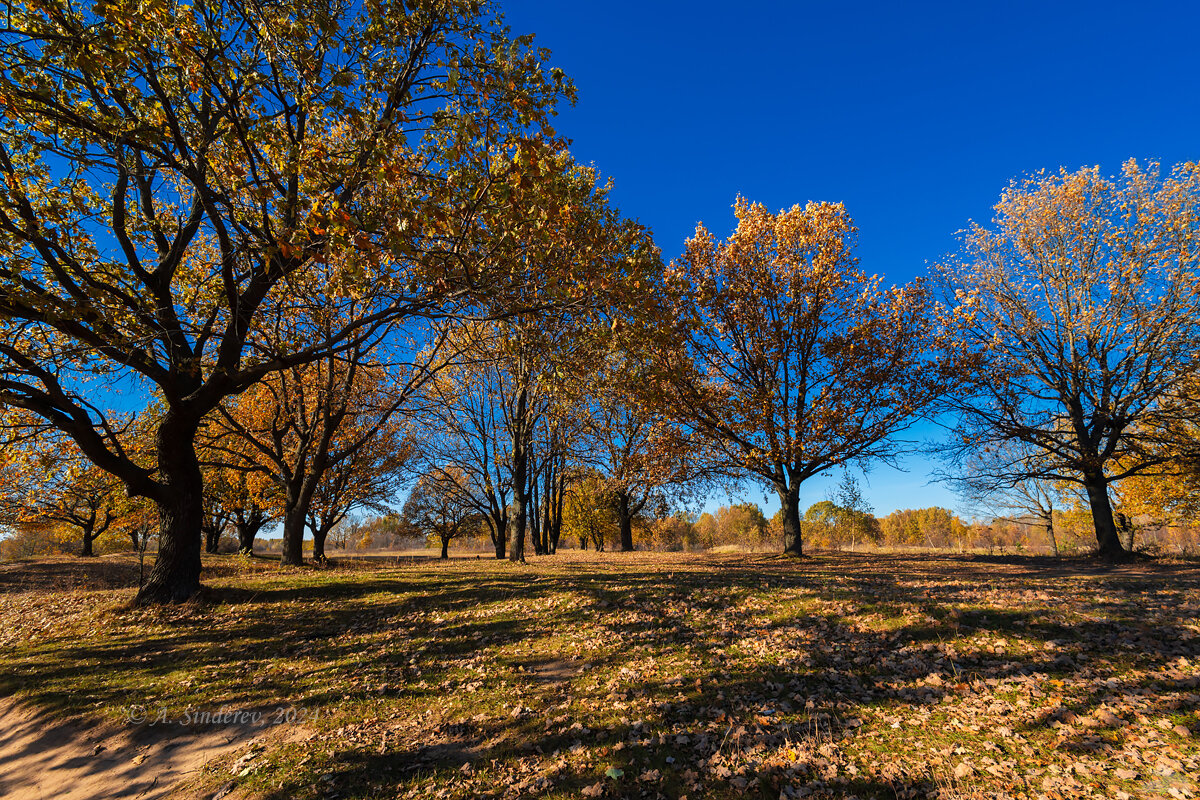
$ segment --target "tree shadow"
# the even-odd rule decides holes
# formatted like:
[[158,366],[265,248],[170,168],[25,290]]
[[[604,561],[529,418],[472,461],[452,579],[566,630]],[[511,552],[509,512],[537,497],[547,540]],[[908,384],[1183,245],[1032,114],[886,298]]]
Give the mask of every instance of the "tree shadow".
[[[479,566],[395,568],[374,572],[329,570],[216,588],[209,602],[193,608],[131,613],[136,630],[73,642],[49,641],[9,661],[20,674],[4,681],[43,707],[75,707],[79,698],[63,696],[81,669],[125,673],[124,680],[88,681],[89,700],[102,705],[129,701],[129,686],[166,684],[181,666],[219,682],[222,704],[252,708],[303,689],[304,704],[364,709],[356,733],[321,731],[315,743],[290,747],[328,753],[318,768],[274,772],[267,797],[373,796],[434,786],[451,787],[461,796],[517,797],[547,792],[574,794],[601,781],[605,797],[722,793],[776,798],[815,783],[828,797],[918,797],[937,788],[935,775],[856,764],[842,746],[856,742],[866,717],[937,715],[941,709],[1007,692],[1019,699],[1044,698],[1057,683],[1093,687],[1108,674],[1140,675],[1064,701],[1046,714],[1006,725],[999,710],[991,718],[1013,736],[1055,738],[1063,752],[1099,753],[1121,735],[1119,724],[1088,727],[1069,720],[1094,716],[1119,697],[1137,698],[1142,715],[1177,713],[1178,697],[1196,690],[1195,670],[1170,678],[1180,659],[1197,657],[1197,606],[1179,594],[1200,586],[1200,571],[1186,565],[1064,565],[1051,559],[840,554],[804,559],[713,557],[662,562],[614,556],[611,561],[544,561],[554,572],[484,561]],[[554,637],[585,630],[596,647],[583,653],[555,650]],[[582,767],[569,756],[577,746],[605,751],[604,762]],[[692,661],[685,680],[665,670],[682,652]],[[1068,624],[1048,611],[1062,601],[1083,617]],[[288,659],[304,660],[305,675],[279,670]],[[945,734],[979,739],[989,731],[948,729]],[[602,766],[622,770],[621,778],[604,778]],[[1012,605],[996,605],[996,597],[1012,595]],[[395,719],[373,712],[393,708]]]

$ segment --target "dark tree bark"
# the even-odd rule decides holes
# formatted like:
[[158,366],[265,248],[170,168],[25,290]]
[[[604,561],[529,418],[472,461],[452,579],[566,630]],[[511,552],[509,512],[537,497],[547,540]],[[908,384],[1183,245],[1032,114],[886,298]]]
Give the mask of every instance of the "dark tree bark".
[[630,552],[634,550],[632,535],[632,522],[630,510],[630,500],[628,494],[623,491],[618,491],[616,498],[616,513],[619,531],[620,551],[625,552]]
[[527,474],[529,458],[528,443],[528,389],[522,388],[518,394],[513,426],[513,481],[514,501],[516,512],[512,527],[513,541],[509,557],[512,562],[525,562],[525,543],[528,513],[528,485]]
[[325,554],[325,543],[327,539],[328,529],[319,528],[313,530],[313,557],[312,559],[314,563],[322,564],[327,563],[327,558]]
[[1115,520],[1118,533],[1118,537],[1125,552],[1132,553],[1134,548],[1135,529],[1132,521],[1127,515],[1122,512],[1115,512]]
[[238,553],[248,555],[253,554],[253,547],[257,534],[266,523],[266,514],[261,508],[254,506],[247,512],[235,513],[234,523],[239,543]]
[[502,560],[506,558],[507,548],[507,520],[502,514],[493,513],[489,515],[490,523],[490,531],[494,547],[496,559]]
[[1100,476],[1086,476],[1084,486],[1088,498],[1098,543],[1098,554],[1103,558],[1109,560],[1123,560],[1127,554],[1120,540],[1114,518],[1108,493],[1107,484]]
[[282,537],[281,565],[298,566],[303,565],[303,542],[305,526],[305,516],[295,512],[295,506],[290,504],[284,518]]
[[647,497],[634,501],[628,488],[616,491],[616,513],[619,530],[620,548],[622,552],[630,552],[635,549],[633,541],[632,526],[633,519],[641,512],[647,501]]
[[316,479],[313,475],[320,475],[322,471],[315,469],[307,476],[295,475],[289,483],[284,511],[283,546],[281,557],[281,565],[300,566],[304,564],[303,551],[304,533],[316,486]]
[[201,569],[201,529],[204,517],[203,498],[203,477],[195,447],[195,438],[198,420],[169,414],[160,425],[157,436],[162,491],[155,498],[159,520],[159,551],[148,578],[136,597],[137,604],[185,601],[199,589]]
[[444,535],[441,538],[441,553],[440,558],[443,560],[448,560],[448,549],[451,538]]
[[557,472],[553,493],[554,505],[550,528],[550,552],[555,554],[560,540],[566,485],[561,467]]
[[787,555],[799,557],[803,555],[802,529],[800,521],[798,489],[794,486],[789,488],[777,487],[777,492],[781,503],[783,535],[783,552]]
[[544,472],[541,490],[541,508],[539,512],[542,516],[541,528],[542,538],[542,550],[544,554],[550,554],[554,552],[551,545],[551,534],[553,513],[554,491],[555,458],[550,458],[547,462]]
[[159,548],[148,578],[137,596],[137,603],[164,603],[185,601],[198,590],[201,570],[201,546],[200,528],[203,516],[201,487],[198,464],[196,483],[181,481],[176,483],[174,493],[157,504],[160,531]]
[[528,494],[530,506],[530,515],[529,519],[531,540],[533,544],[535,556],[545,555],[545,550],[542,532],[542,520],[541,499],[539,491],[539,470],[531,469]]
[[81,527],[83,538],[80,555],[82,557],[94,557],[94,551],[93,542],[106,531],[111,523],[111,516],[106,515],[106,522],[98,523],[98,510],[93,506],[89,511],[89,516],[81,520]]

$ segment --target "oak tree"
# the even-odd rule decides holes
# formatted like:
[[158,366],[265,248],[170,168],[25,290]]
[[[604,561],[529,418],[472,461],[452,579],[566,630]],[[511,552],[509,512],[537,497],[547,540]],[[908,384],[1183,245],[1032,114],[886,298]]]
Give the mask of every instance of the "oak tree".
[[853,253],[856,231],[842,204],[812,202],[773,214],[740,198],[736,204],[737,228],[726,241],[719,241],[701,225],[668,277],[678,299],[674,337],[657,352],[657,378],[648,384],[660,409],[707,443],[724,469],[742,473],[775,490],[781,500],[784,553],[802,554],[798,490],[804,481],[840,465],[892,457],[903,448],[893,437],[952,382],[952,370],[934,355],[939,323],[922,283],[892,289],[858,271]]
[[448,550],[450,542],[468,531],[471,526],[479,521],[470,498],[461,490],[462,480],[453,467],[435,469],[421,476],[411,491],[403,507],[402,514],[403,520],[417,529],[432,534],[438,538],[441,547],[440,559],[449,559]]
[[[200,421],[221,403],[272,372],[322,358],[393,318],[496,297],[515,284],[540,283],[527,272],[494,271],[486,252],[494,240],[542,226],[545,208],[524,205],[558,146],[546,124],[555,102],[571,88],[526,38],[511,39],[486,4],[437,0],[425,3],[337,4],[324,1],[183,4],[118,0],[82,5],[58,1],[10,3],[0,45],[0,404],[30,410],[71,437],[88,459],[158,506],[162,546],[140,602],[183,600],[199,587],[203,480],[194,445]],[[97,372],[138,382],[164,403],[151,464],[140,463],[123,450],[97,400],[81,388],[81,378]],[[262,319],[287,311],[290,281],[321,285],[333,304],[348,297],[369,298],[370,308],[330,334],[292,341],[283,349],[257,346]]]
[[964,365],[965,392],[948,398],[946,407],[957,415],[958,426],[946,447],[959,460],[982,447],[1016,447],[1029,457],[1007,460],[989,476],[996,484],[1014,486],[1031,479],[1068,482],[1083,488],[1091,511],[1100,555],[1114,560],[1126,556],[1110,500],[1110,485],[1157,468],[1169,460],[1177,425],[1186,415],[1178,395],[1185,378],[1196,371],[1200,347],[1200,166],[1184,163],[1163,174],[1155,163],[1143,167],[1131,159],[1115,179],[1102,175],[1098,168],[1035,175],[1014,181],[999,201],[991,227],[974,224],[965,235],[962,252],[939,269],[960,304],[955,345]]

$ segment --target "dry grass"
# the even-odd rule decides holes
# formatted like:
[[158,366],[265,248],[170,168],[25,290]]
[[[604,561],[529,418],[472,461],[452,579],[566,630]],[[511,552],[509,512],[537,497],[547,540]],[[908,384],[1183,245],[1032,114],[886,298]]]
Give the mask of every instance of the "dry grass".
[[[131,703],[178,718],[192,709],[294,709],[306,719],[283,720],[252,750],[231,752],[178,790],[180,796],[206,796],[222,787],[243,798],[394,797],[988,797],[1191,797],[1200,765],[1200,572],[1192,565],[1151,563],[1108,568],[1089,562],[1017,557],[822,554],[799,561],[764,555],[570,553],[517,565],[487,559],[358,561],[346,568],[280,570],[259,560],[216,558],[207,563],[205,600],[179,608],[121,611],[132,590],[114,587],[129,564],[110,558],[91,586],[79,559],[6,566],[0,572],[0,640],[5,686],[44,708],[121,720]],[[304,735],[273,736],[291,724]]]

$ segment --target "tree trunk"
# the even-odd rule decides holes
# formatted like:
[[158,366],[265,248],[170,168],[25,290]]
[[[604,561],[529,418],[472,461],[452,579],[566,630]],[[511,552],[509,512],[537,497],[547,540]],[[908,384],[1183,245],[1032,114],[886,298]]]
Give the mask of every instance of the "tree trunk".
[[209,554],[215,554],[219,552],[220,529],[214,526],[209,526],[205,531],[205,552]]
[[304,533],[313,495],[315,491],[317,479],[311,474],[289,487],[287,501],[285,505],[281,565],[300,566],[304,565],[303,548]]
[[284,520],[281,565],[299,566],[303,565],[303,539],[305,527],[304,514],[296,513],[294,508],[290,508],[286,511]]
[[1121,543],[1115,523],[1107,489],[1107,483],[1101,479],[1094,479],[1083,484],[1088,496],[1098,543],[1098,554],[1103,558],[1110,560],[1122,560],[1127,554]]
[[157,431],[158,465],[162,488],[155,500],[159,519],[159,546],[157,556],[148,578],[135,597],[136,604],[183,602],[196,593],[200,585],[203,511],[203,477],[194,446],[197,423],[168,414]]
[[557,550],[561,536],[563,509],[565,498],[565,483],[560,469],[556,478],[553,494],[554,502],[550,531],[549,553],[555,554]]
[[442,545],[440,558],[443,560],[448,560],[448,549],[450,538],[443,536],[441,540]]
[[299,508],[300,504],[299,496],[301,488],[294,486],[289,486],[285,500],[284,508],[282,534],[281,565],[298,566],[303,565],[303,539],[306,514]]
[[84,529],[83,534],[83,541],[80,553],[80,557],[89,557],[94,556],[93,544],[95,537],[92,531]]
[[509,556],[510,562],[525,561],[524,549],[527,523],[528,505],[527,489],[528,445],[526,431],[528,390],[522,389],[518,396],[512,441],[513,451],[513,478],[512,482],[516,514],[513,524],[513,542]]
[[1119,539],[1124,550],[1128,552],[1132,552],[1134,547],[1135,530],[1131,520],[1122,512],[1116,512],[1114,516],[1117,527]]
[[786,489],[776,488],[781,503],[783,536],[783,551],[785,555],[803,556],[802,530],[800,522],[798,488],[792,487]]
[[512,526],[513,540],[509,555],[509,560],[513,562],[524,562],[525,558],[524,547],[525,549],[526,527],[526,508],[522,505],[518,505],[517,514]]
[[1057,558],[1060,556],[1059,548],[1057,542],[1053,519],[1053,506],[1043,517],[1043,523],[1047,531],[1054,557]]
[[251,518],[243,522],[241,521],[236,524],[237,533],[239,542],[239,553],[249,555],[253,553],[253,548],[256,536],[261,527],[262,523],[256,516],[252,516]]
[[552,554],[553,550],[551,546],[551,536],[554,496],[554,476],[555,470],[553,457],[547,462],[542,490],[542,507],[540,511],[542,518],[541,528],[542,532],[542,549],[545,554]]
[[313,527],[313,555],[312,559],[314,563],[327,563],[327,558],[324,551],[325,544],[329,530],[322,526]]
[[619,530],[620,548],[621,552],[632,552],[634,548],[632,534],[632,525],[629,494],[625,491],[619,491],[617,495],[617,513]]
[[539,476],[536,466],[531,472],[529,480],[529,504],[530,512],[529,519],[530,537],[533,544],[535,556],[545,555],[543,543],[542,530],[541,498],[539,491]]
[[493,513],[491,521],[491,530],[495,553],[495,557],[501,560],[506,557],[507,533],[507,521]]

